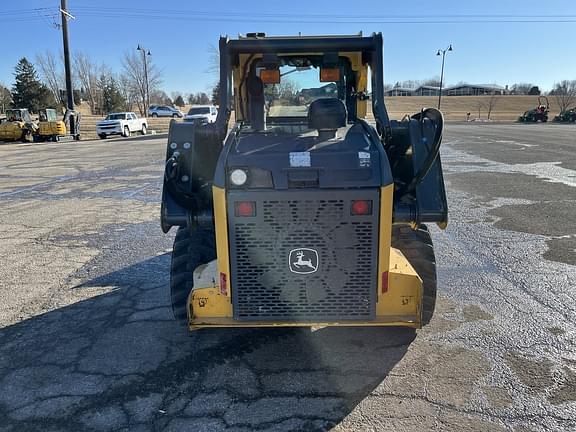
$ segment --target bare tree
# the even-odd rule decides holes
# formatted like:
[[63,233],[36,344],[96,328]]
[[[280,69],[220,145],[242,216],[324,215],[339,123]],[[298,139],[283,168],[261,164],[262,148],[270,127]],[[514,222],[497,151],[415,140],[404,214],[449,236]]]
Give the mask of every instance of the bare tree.
[[[128,80],[131,87],[137,90],[138,97],[136,102],[141,115],[146,115],[147,90],[149,90],[151,96],[158,87],[162,81],[160,72],[153,63],[149,56],[144,57],[134,52],[126,52],[122,61],[124,75]],[[148,83],[146,83],[146,78],[144,61],[147,61],[147,75]]]
[[93,61],[85,54],[80,52],[76,52],[73,60],[75,72],[79,83],[86,97],[92,113],[95,114],[97,110],[98,94],[98,88],[97,83],[99,75],[99,65]]
[[118,83],[119,89],[125,103],[124,111],[132,111],[134,105],[137,105],[138,97],[139,92],[137,88],[133,87],[130,78],[125,75],[126,74],[121,74],[118,79]]
[[494,91],[492,91],[489,97],[485,103],[484,104],[484,108],[486,109],[487,113],[487,119],[490,120],[492,111],[496,106],[499,101],[499,95]]
[[47,51],[43,54],[38,54],[36,57],[36,61],[40,74],[41,78],[46,86],[50,89],[53,94],[55,100],[60,104],[64,105],[63,94],[60,89],[65,88],[64,75],[61,69],[61,63],[57,62],[54,55],[51,51]]
[[197,92],[199,93],[191,93],[188,97],[188,103],[191,105],[205,105],[210,103],[210,99],[208,95],[206,93],[202,92]]
[[535,86],[531,83],[516,83],[511,86],[511,94],[518,95],[528,95],[530,91],[530,89]]
[[208,68],[206,72],[217,76],[219,72],[220,66],[220,56],[219,49],[215,46],[209,43],[208,50],[209,55],[208,64]]
[[282,81],[278,86],[277,90],[280,98],[289,99],[294,98],[299,90],[297,84],[291,79],[287,78]]
[[422,85],[422,82],[419,80],[407,80],[400,83],[399,82],[399,87],[404,88],[415,89],[421,85]]
[[0,113],[5,113],[5,110],[11,105],[12,101],[12,96],[10,90],[6,87],[1,84],[0,85]]
[[560,108],[561,113],[562,112],[566,111],[576,104],[576,80],[564,80],[556,84],[552,92]]
[[150,99],[153,104],[165,105],[172,106],[173,102],[171,98],[162,90],[151,90]]
[[439,87],[440,87],[440,77],[436,76],[437,77],[430,78],[422,81],[422,85],[426,86]]

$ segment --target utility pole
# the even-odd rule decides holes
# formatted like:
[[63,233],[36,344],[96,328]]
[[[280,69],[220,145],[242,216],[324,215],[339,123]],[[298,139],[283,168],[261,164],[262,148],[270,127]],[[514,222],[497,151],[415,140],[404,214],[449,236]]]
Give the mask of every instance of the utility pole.
[[72,111],[74,107],[71,70],[70,61],[69,39],[68,36],[68,26],[67,21],[68,17],[72,17],[67,11],[67,0],[61,0],[61,20],[63,40],[64,59],[65,67],[65,75],[67,98],[67,108]]
[[440,86],[438,102],[438,110],[440,110],[442,93],[443,82],[444,70],[445,58],[446,52],[450,52],[453,51],[452,45],[450,44],[446,49],[442,50],[438,50],[437,54],[435,55],[439,56],[442,55],[442,62],[441,73]]
[[61,22],[63,41],[64,60],[65,68],[65,76],[67,100],[67,113],[64,117],[69,119],[70,125],[70,133],[75,137],[79,137],[78,123],[76,115],[71,115],[74,111],[74,103],[72,81],[72,77],[70,61],[70,54],[68,32],[68,18],[74,19],[76,18],[67,12],[67,0],[61,0],[61,5],[60,9],[61,15]]
[[144,69],[145,89],[146,94],[144,100],[144,116],[147,117],[148,115],[148,110],[150,106],[150,98],[149,85],[148,74],[147,61],[147,57],[151,55],[150,51],[145,49],[142,45],[138,45],[137,50],[142,52],[143,58]]

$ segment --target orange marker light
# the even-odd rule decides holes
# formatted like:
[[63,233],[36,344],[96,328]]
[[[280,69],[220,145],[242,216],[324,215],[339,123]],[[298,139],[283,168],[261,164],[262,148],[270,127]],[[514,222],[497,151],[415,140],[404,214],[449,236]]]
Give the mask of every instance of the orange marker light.
[[260,78],[264,84],[276,84],[280,83],[280,70],[278,69],[264,69],[260,71]]
[[340,79],[340,69],[336,68],[321,68],[320,71],[320,81],[323,82],[338,82]]

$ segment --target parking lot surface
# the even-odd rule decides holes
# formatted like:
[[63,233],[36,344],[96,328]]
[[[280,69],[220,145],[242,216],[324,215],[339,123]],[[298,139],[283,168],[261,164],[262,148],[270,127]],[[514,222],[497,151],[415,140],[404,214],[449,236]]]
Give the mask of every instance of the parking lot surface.
[[0,152],[0,431],[324,431],[576,431],[576,125],[490,125],[448,124],[442,154],[450,208],[450,224],[446,232],[433,228],[438,264],[440,298],[432,324],[421,330],[362,328],[206,330],[190,334],[172,320],[168,295],[170,254],[174,232],[164,236],[159,228],[159,205],[166,137],[155,137],[47,144],[2,144]]

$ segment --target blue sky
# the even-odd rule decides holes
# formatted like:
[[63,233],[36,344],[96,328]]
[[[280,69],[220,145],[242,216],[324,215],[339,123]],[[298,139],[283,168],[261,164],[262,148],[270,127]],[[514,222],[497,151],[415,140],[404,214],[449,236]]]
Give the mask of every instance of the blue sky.
[[[169,94],[174,91],[189,92],[208,91],[217,77],[207,72],[210,57],[209,44],[217,46],[218,37],[223,33],[231,36],[252,31],[263,31],[269,34],[340,34],[381,31],[384,37],[385,79],[387,83],[412,79],[424,79],[440,75],[440,59],[434,53],[452,42],[454,49],[446,58],[445,80],[449,85],[457,82],[511,84],[518,82],[532,82],[547,90],[561,79],[576,79],[576,58],[573,47],[558,42],[571,41],[576,27],[576,1],[500,1],[488,0],[472,2],[450,0],[441,2],[365,0],[361,2],[293,0],[287,1],[245,0],[241,2],[214,0],[208,2],[132,0],[114,1],[67,0],[69,9],[78,18],[70,24],[71,49],[83,51],[99,62],[107,63],[114,71],[120,71],[122,54],[142,43],[151,51],[153,60],[163,73],[163,88]],[[60,52],[62,46],[61,33],[50,25],[50,18],[45,17],[49,9],[31,10],[38,8],[58,9],[60,0],[23,0],[4,5],[0,13],[0,36],[5,45],[9,38],[13,43],[4,46],[0,62],[0,83],[12,86],[14,65],[23,55],[33,60],[37,53],[47,51]],[[449,21],[502,19],[531,21],[535,18],[553,21],[567,20],[573,22],[523,23],[458,22],[454,23],[382,23],[397,16],[400,21]],[[351,16],[344,18],[350,4],[359,8],[348,12]],[[134,16],[137,10],[143,17]]]

